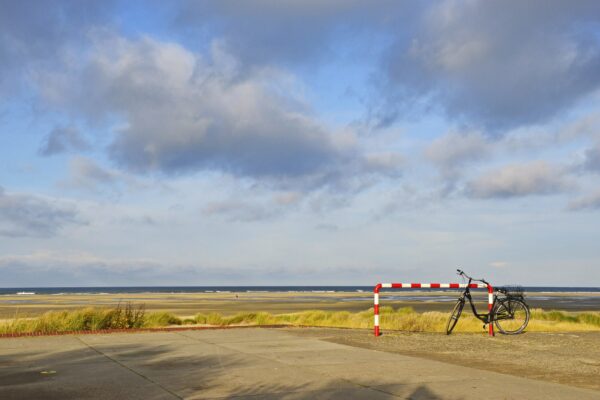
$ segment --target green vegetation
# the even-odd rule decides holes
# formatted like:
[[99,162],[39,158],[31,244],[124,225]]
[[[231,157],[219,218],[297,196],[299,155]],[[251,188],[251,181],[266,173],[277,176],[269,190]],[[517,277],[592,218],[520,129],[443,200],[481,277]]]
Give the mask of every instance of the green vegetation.
[[[280,325],[327,327],[354,328],[370,329],[373,325],[373,308],[362,312],[352,313],[345,311],[327,311],[317,310],[295,313],[274,315],[267,313],[243,313],[228,317],[217,314],[204,315],[199,313],[196,317],[197,323],[223,326],[232,325]],[[380,322],[383,329],[417,332],[444,332],[446,322],[448,317],[447,313],[433,312],[417,313],[410,307],[405,307],[394,309],[388,306],[381,306],[380,311]],[[472,317],[464,316],[456,330],[466,332],[474,332],[481,331],[482,325],[480,321]]]
[[[230,326],[239,325],[279,325],[354,328],[371,329],[373,321],[373,309],[355,313],[344,311],[325,311],[317,310],[275,315],[267,312],[249,312],[228,316],[217,313],[198,314],[193,318],[182,319],[171,313],[165,312],[146,313],[143,306],[134,307],[130,302],[123,306],[119,305],[112,309],[87,308],[74,311],[48,312],[36,319],[22,319],[16,318],[0,324],[0,334],[37,332],[42,333],[110,329],[151,328],[178,325]],[[411,307],[393,308],[389,306],[381,306],[380,312],[381,329],[417,332],[445,332],[445,325],[449,314],[438,312],[417,313]],[[544,311],[540,309],[532,309],[528,331],[549,332],[558,332],[600,330],[600,312],[573,313],[567,313],[559,311]],[[454,332],[483,332],[483,327],[481,322],[468,313],[463,313]]]
[[[171,313],[167,312],[155,312],[153,313],[148,313],[145,317],[140,327],[150,328],[157,327],[162,327],[172,325],[182,325],[184,322],[178,317]],[[185,321],[187,324],[187,320]]]
[[588,312],[573,314],[560,311],[544,311],[541,309],[531,309],[531,316],[532,320],[553,322],[562,323],[567,323],[593,326],[600,327],[600,313],[596,312]]
[[139,328],[147,326],[155,326],[154,322],[156,319],[153,314],[146,315],[145,310],[143,305],[135,307],[132,303],[127,303],[125,306],[119,305],[112,309],[85,308],[80,310],[47,312],[38,318],[30,319],[24,319],[16,318],[0,324],[0,334],[25,333],[46,333],[108,329],[126,329]]
[[[295,313],[274,315],[267,313],[242,313],[227,317],[214,313],[206,315],[201,313],[196,316],[197,323],[202,324],[223,326],[232,325],[280,325],[352,328],[370,329],[373,325],[373,308],[359,313],[352,313],[345,311],[324,311],[318,310]],[[380,322],[382,329],[415,332],[444,332],[449,313],[431,312],[417,313],[410,307],[394,308],[383,305],[380,309]],[[546,312],[540,309],[533,309],[527,330],[540,332],[600,330],[600,313],[588,313],[571,314],[555,311]],[[474,333],[483,331],[483,323],[468,313],[463,313],[454,332],[470,332]]]

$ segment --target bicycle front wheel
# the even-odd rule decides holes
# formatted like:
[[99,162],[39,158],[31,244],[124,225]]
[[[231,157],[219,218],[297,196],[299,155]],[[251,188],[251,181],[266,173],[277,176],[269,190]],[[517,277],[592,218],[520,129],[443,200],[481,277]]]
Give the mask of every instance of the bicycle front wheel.
[[446,330],[447,335],[451,334],[452,331],[456,325],[461,314],[465,303],[463,299],[459,299],[454,307],[451,315],[447,323]]
[[498,303],[494,312],[494,322],[499,331],[504,334],[517,334],[522,333],[528,324],[530,316],[529,310],[527,306],[523,301],[515,299],[508,299],[508,300]]

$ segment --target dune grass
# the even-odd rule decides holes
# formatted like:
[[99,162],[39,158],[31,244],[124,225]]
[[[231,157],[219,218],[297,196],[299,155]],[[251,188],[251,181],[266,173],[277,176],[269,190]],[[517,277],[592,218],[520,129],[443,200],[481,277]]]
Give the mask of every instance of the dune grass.
[[[182,319],[171,313],[165,312],[146,313],[143,306],[134,306],[129,303],[123,306],[119,305],[112,309],[87,308],[73,311],[49,312],[36,319],[14,319],[0,324],[0,334],[37,332],[42,333],[107,329],[149,328],[177,325],[197,324],[211,326],[256,325],[279,325],[354,328],[369,329],[373,327],[373,308],[360,312],[312,310],[285,314],[273,314],[265,312],[248,312],[227,316],[218,313],[198,314],[193,318]],[[444,332],[449,313],[435,312],[416,313],[411,307],[394,308],[383,305],[380,309],[380,323],[383,330],[393,330],[413,332]],[[558,311],[546,311],[539,309],[531,309],[531,317],[527,331],[550,332],[600,331],[600,312],[569,313]],[[454,331],[472,333],[483,332],[483,323],[468,313],[463,313]]]
[[[282,324],[296,326],[334,327],[347,328],[373,328],[373,308],[357,313],[352,313],[345,311],[325,311],[317,310],[295,313],[274,315],[267,313],[242,313],[228,317],[214,313],[206,315],[201,313],[196,316],[196,321],[201,324],[225,326],[230,325],[263,325]],[[396,309],[383,305],[380,309],[380,324],[382,329],[415,332],[444,332],[449,313],[433,312],[416,313],[411,307],[404,307]],[[527,331],[546,332],[560,332],[600,330],[600,313],[584,312],[586,313],[571,314],[558,311],[551,311],[547,312],[540,309],[533,309]],[[463,313],[454,331],[475,333],[484,331],[482,322],[468,313]]]
[[37,318],[22,319],[18,317],[0,324],[0,334],[37,333],[49,333],[75,331],[83,331],[109,329],[130,329],[181,324],[181,320],[173,314],[164,312],[146,313],[143,305],[135,306],[130,302],[124,305],[120,304],[113,308],[106,309],[102,308],[87,308],[71,311],[54,311],[48,312]]

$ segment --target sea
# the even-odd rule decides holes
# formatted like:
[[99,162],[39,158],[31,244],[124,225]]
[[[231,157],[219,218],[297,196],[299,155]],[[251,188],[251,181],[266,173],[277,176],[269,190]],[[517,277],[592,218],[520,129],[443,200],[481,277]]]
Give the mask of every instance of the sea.
[[[0,288],[0,295],[14,295],[20,293],[28,293],[42,295],[110,294],[137,293],[159,293],[172,294],[195,293],[267,293],[329,293],[352,292],[373,292],[373,286],[117,286],[103,287],[34,287]],[[539,293],[544,292],[559,293],[563,292],[580,293],[600,292],[600,287],[568,287],[538,286],[524,286],[523,290],[528,293]],[[430,289],[409,289],[413,291],[427,291]]]

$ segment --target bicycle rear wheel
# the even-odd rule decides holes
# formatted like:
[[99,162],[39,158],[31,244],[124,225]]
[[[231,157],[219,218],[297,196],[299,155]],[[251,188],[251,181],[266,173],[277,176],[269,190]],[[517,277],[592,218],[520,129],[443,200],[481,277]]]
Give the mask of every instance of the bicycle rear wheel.
[[516,299],[510,299],[498,303],[494,311],[494,322],[499,331],[504,334],[518,334],[524,331],[529,322],[530,314],[528,307],[523,301]]
[[451,334],[452,331],[456,325],[461,314],[465,303],[464,299],[459,299],[455,305],[453,309],[452,313],[449,319],[448,320],[446,327],[446,331],[447,335]]

